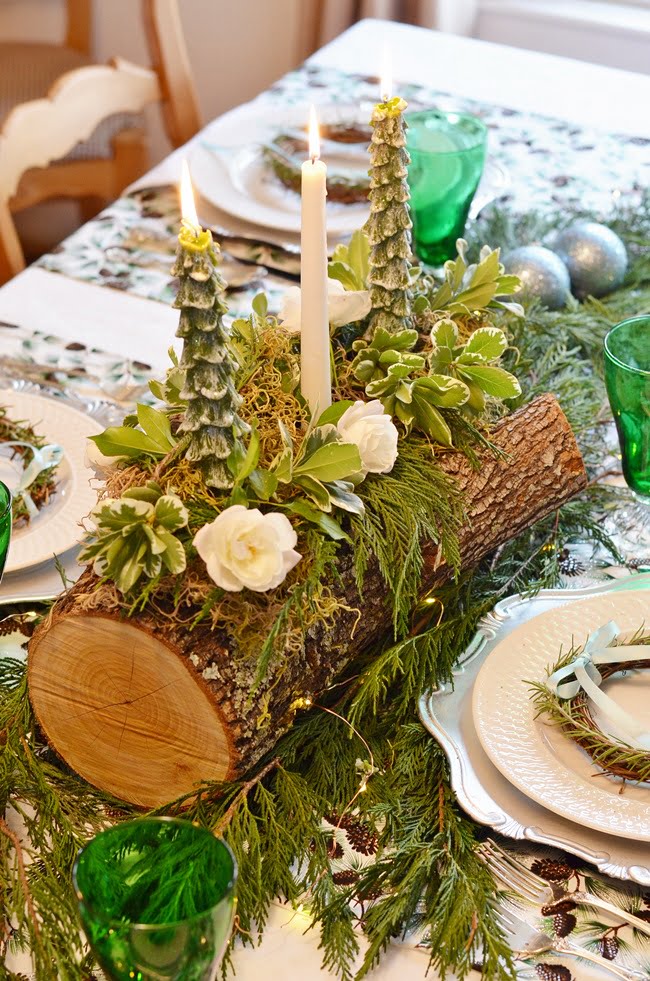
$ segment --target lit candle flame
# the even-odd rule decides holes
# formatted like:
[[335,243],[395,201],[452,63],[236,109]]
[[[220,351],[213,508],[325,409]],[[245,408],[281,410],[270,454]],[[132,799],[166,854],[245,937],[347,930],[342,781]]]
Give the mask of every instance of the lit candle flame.
[[388,102],[392,96],[392,65],[391,52],[388,43],[385,41],[383,49],[383,65],[380,86],[380,97],[384,103]]
[[195,226],[199,226],[188,165],[184,158],[182,161],[181,186],[181,211],[183,219],[187,222]]
[[309,154],[313,162],[320,157],[320,141],[318,121],[315,108],[312,104],[310,108],[309,125]]

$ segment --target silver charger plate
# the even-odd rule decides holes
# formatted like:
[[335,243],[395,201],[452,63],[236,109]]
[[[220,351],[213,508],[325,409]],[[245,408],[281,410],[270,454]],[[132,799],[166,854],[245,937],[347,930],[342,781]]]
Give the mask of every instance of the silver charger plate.
[[650,844],[613,836],[578,825],[553,813],[520,792],[497,770],[481,747],[473,721],[472,693],[475,680],[486,656],[514,629],[539,614],[582,598],[603,595],[613,591],[650,588],[650,573],[632,576],[624,580],[577,590],[542,590],[536,597],[526,598],[516,595],[503,600],[481,621],[478,631],[455,670],[453,684],[447,684],[422,696],[419,703],[420,717],[426,729],[439,741],[449,760],[452,786],[460,804],[475,820],[508,837],[529,840],[564,850],[591,863],[604,874],[650,886]]

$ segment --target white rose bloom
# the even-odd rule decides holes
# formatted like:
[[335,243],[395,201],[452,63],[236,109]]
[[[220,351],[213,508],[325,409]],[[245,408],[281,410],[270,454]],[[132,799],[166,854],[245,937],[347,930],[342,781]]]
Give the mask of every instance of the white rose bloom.
[[257,592],[264,592],[281,584],[288,573],[303,556],[294,549],[298,538],[287,517],[279,513],[263,513],[258,509],[247,509],[241,505],[233,505],[226,509],[211,523],[201,528],[194,538],[194,545],[206,565],[209,575],[217,585],[228,591],[241,591],[244,587]]
[[398,432],[389,415],[385,413],[382,403],[377,399],[369,402],[357,401],[345,411],[338,422],[337,429],[344,441],[353,443],[358,447],[364,474],[371,473],[387,473],[392,470],[398,455],[397,445],[398,441]]
[[87,468],[94,470],[96,477],[102,477],[105,471],[127,458],[120,455],[112,456],[108,456],[102,453],[93,440],[87,438],[84,456],[84,463]]
[[[370,295],[368,291],[346,291],[342,284],[337,280],[328,278],[328,317],[330,325],[336,327],[357,321],[366,316],[370,310]],[[301,328],[301,295],[300,286],[289,287],[284,296],[283,304],[278,316],[284,327],[292,333],[298,333]]]

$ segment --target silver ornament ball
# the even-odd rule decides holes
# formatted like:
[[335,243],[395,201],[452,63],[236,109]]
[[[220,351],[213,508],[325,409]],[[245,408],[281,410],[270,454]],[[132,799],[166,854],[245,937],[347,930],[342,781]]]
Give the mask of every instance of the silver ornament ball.
[[536,296],[547,308],[555,310],[564,307],[570,292],[570,279],[566,266],[554,252],[541,246],[523,246],[513,250],[502,259],[506,272],[519,277],[523,285],[514,296]]
[[599,223],[588,221],[578,221],[556,235],[551,245],[553,250],[567,266],[570,275],[572,288],[575,295],[581,298],[587,296],[601,297],[612,291],[622,284],[626,273],[628,260],[625,245],[616,233],[606,226]]

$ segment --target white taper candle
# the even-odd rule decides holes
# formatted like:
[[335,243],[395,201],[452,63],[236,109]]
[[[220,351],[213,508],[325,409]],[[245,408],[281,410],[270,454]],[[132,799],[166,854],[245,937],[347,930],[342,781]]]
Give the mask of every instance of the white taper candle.
[[312,415],[321,413],[331,405],[330,343],[328,309],[328,264],[326,225],[326,165],[319,158],[318,123],[313,105],[310,114],[310,159],[303,163],[301,181],[301,391],[310,408]]

